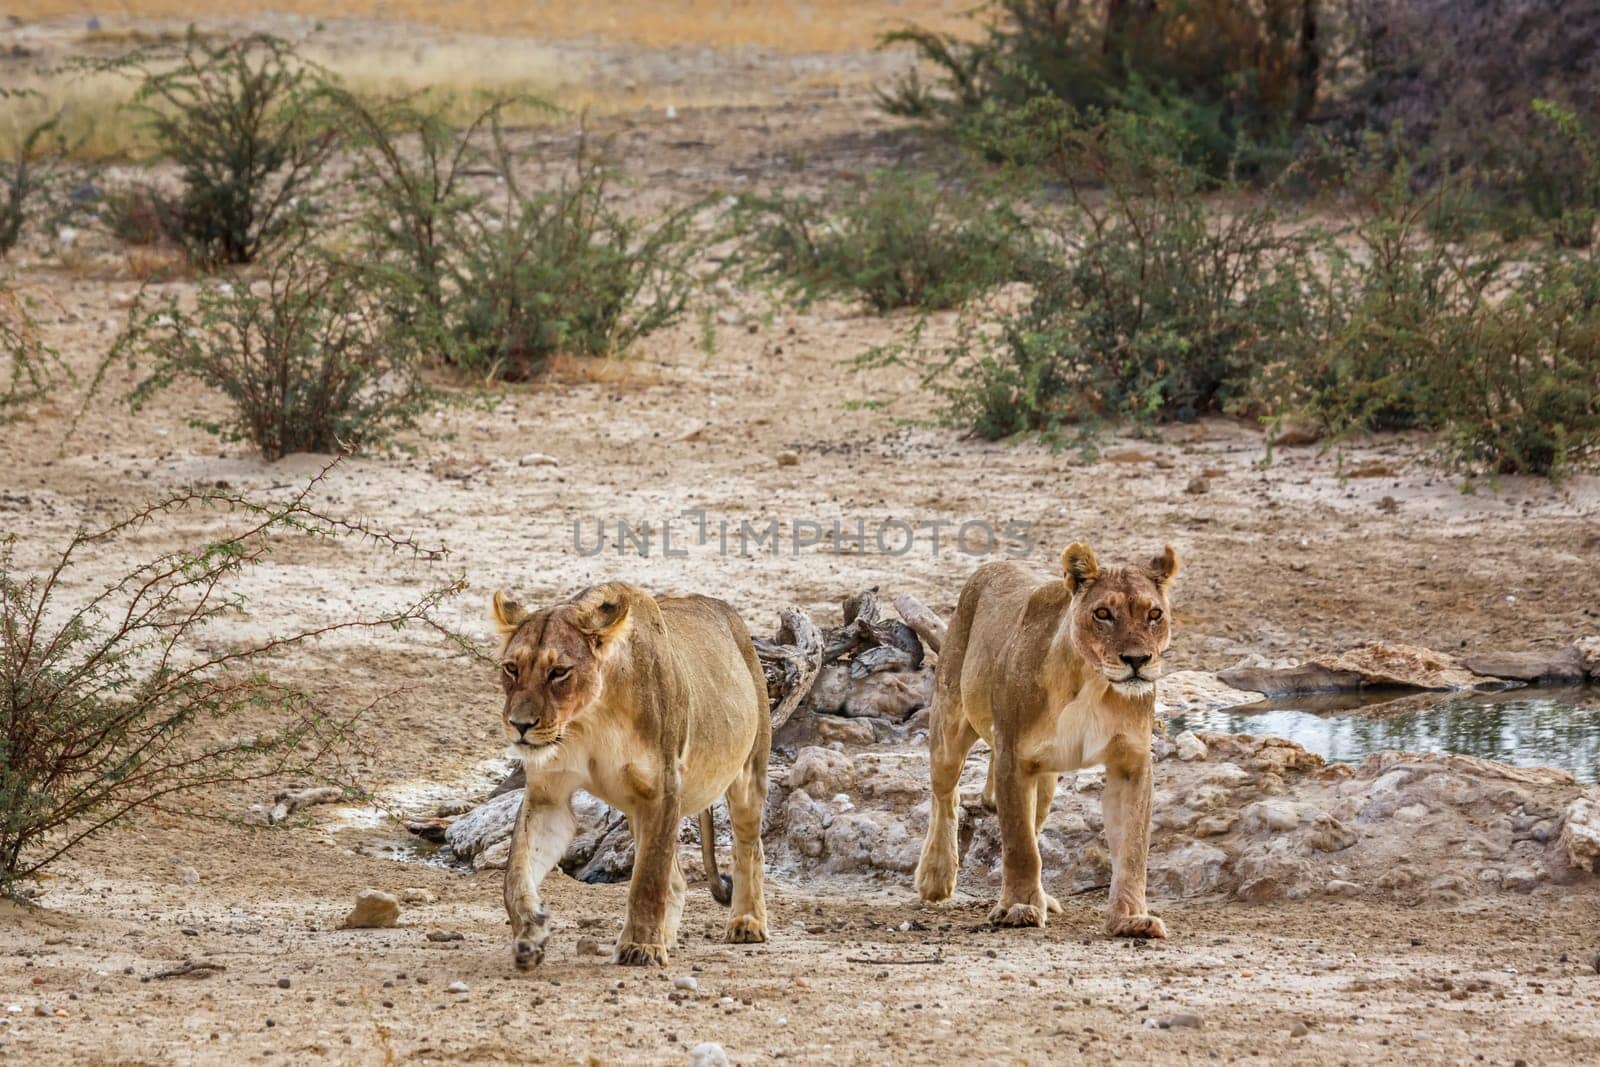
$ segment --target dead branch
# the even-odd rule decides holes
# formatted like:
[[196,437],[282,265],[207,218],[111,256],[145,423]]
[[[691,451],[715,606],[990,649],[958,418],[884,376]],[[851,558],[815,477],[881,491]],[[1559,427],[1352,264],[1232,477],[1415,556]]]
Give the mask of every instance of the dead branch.
[[947,632],[947,624],[940,616],[909,594],[902,594],[894,598],[893,603],[896,611],[930,650],[936,653],[940,652]]
[[824,653],[822,634],[806,614],[797,608],[789,607],[779,611],[780,626],[772,639],[754,638],[753,643],[766,675],[772,730],[780,729],[808,694],[823,663]]

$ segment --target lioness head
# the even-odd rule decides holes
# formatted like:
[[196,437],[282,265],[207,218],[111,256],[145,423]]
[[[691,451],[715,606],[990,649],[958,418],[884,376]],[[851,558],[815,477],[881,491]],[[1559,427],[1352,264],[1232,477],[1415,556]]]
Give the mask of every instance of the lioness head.
[[603,664],[608,651],[625,635],[629,624],[629,595],[617,582],[589,588],[569,601],[534,612],[527,611],[500,591],[493,596],[493,617],[504,639],[501,655],[501,681],[505,696],[502,725],[514,755],[526,759],[548,758],[557,752],[570,723],[602,698]]
[[1150,693],[1161,671],[1161,656],[1171,643],[1168,593],[1180,565],[1171,544],[1146,565],[1101,567],[1087,544],[1073,543],[1062,556],[1064,579],[1071,595],[1070,622],[1073,643],[1088,666],[1104,675],[1118,691],[1130,696]]

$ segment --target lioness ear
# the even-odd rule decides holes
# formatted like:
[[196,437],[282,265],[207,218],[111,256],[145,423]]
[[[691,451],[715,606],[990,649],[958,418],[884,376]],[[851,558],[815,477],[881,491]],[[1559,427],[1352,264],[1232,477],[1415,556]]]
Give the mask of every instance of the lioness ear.
[[1091,548],[1086,543],[1074,542],[1064,551],[1062,557],[1063,575],[1070,592],[1075,594],[1087,585],[1098,579],[1100,571],[1096,558]]
[[629,604],[626,589],[618,583],[608,583],[585,592],[576,602],[573,623],[588,639],[598,653],[626,633],[629,616]]
[[529,618],[531,613],[525,610],[521,605],[508,598],[504,590],[497,590],[493,596],[493,614],[495,622],[502,635],[511,635]]
[[1161,553],[1154,558],[1148,566],[1148,573],[1157,586],[1164,592],[1169,589],[1180,568],[1179,559],[1172,545],[1167,543]]

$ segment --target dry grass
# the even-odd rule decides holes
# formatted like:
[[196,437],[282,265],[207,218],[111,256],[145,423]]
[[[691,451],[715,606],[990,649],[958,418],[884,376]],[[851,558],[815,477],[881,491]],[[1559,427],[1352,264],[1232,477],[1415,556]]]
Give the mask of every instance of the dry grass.
[[[258,16],[265,10],[316,18],[365,17],[410,20],[451,30],[539,38],[590,36],[649,45],[759,46],[789,52],[840,52],[870,48],[880,34],[909,20],[938,29],[959,29],[969,23],[962,15],[974,6],[974,0],[640,0],[481,0],[475,3],[444,3],[439,0],[218,0],[109,0],[92,8],[103,18],[190,18],[214,16]],[[27,7],[31,18],[82,17],[87,9],[79,0],[31,0]]]

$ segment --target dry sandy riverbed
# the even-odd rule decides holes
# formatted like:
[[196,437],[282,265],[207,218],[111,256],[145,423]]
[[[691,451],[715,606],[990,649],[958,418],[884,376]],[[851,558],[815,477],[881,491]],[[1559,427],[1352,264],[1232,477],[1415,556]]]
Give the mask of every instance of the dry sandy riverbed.
[[[1583,1063],[1600,1047],[1600,886],[1588,883],[1415,907],[1366,898],[1288,902],[1155,901],[1175,936],[1164,946],[1110,942],[1098,936],[1100,900],[1079,896],[1045,932],[990,932],[978,901],[922,910],[905,881],[776,880],[770,890],[774,938],[753,949],[716,943],[721,914],[696,886],[681,947],[666,972],[624,971],[573,953],[578,936],[612,937],[624,890],[552,877],[548,892],[560,926],[547,965],[532,977],[511,973],[496,872],[466,874],[359,852],[317,812],[285,829],[252,830],[166,814],[95,840],[39,883],[38,906],[0,911],[0,1056],[20,1062],[584,1061],[681,1063],[696,1042],[719,1041],[737,1062],[1044,1062],[1135,1059]],[[645,341],[633,362],[588,368],[436,417],[418,455],[347,460],[326,483],[325,502],[446,545],[474,590],[451,610],[460,626],[482,634],[488,592],[504,584],[536,600],[619,575],[658,591],[710,591],[730,599],[763,632],[785,602],[830,619],[841,596],[877,584],[948,612],[973,559],[946,551],[721,555],[713,542],[678,558],[578,554],[571,540],[574,519],[661,523],[691,508],[731,522],[1029,522],[1042,546],[1085,537],[1112,559],[1174,542],[1185,557],[1172,666],[1217,669],[1248,653],[1295,658],[1382,637],[1451,651],[1547,649],[1600,629],[1600,479],[1507,480],[1466,493],[1415,438],[1278,450],[1269,466],[1255,428],[1219,420],[1108,442],[1094,463],[1033,444],[987,444],[903,420],[926,414],[926,398],[905,371],[851,372],[848,360],[907,325],[834,304],[766,319],[759,294],[730,292],[712,352],[693,321]],[[63,442],[76,397],[40,407],[0,435],[0,529],[20,536],[19,559],[36,559],[76,526],[177,486],[218,481],[265,493],[298,483],[323,464],[316,456],[267,465],[186,425],[222,410],[215,395],[178,389],[135,416],[108,401]],[[683,200],[714,190],[816,183],[922,156],[930,150],[849,85],[794,89],[759,107],[639,112],[609,127],[642,202]],[[307,648],[283,669],[347,707],[402,688],[365,727],[353,768],[368,790],[416,780],[459,782],[498,750],[493,682],[418,630]],[[288,546],[254,584],[246,627],[264,629],[414,592],[434,576],[340,547]],[[58,248],[28,247],[13,262],[24,281],[48,293],[47,332],[82,377],[110,341],[134,283],[109,244],[64,266]],[[392,931],[335,930],[355,891],[367,886],[427,891]],[[240,813],[261,794],[223,791],[196,802],[197,811]],[[211,977],[151,978],[188,960],[221,964]],[[202,531],[197,522],[140,543],[154,553]],[[1197,1013],[1202,1029],[1152,1029],[1146,1018]],[[696,995],[674,1001],[671,976],[696,976]],[[81,579],[109,575],[122,560],[101,559]],[[531,451],[556,457],[558,466],[520,466]]]

